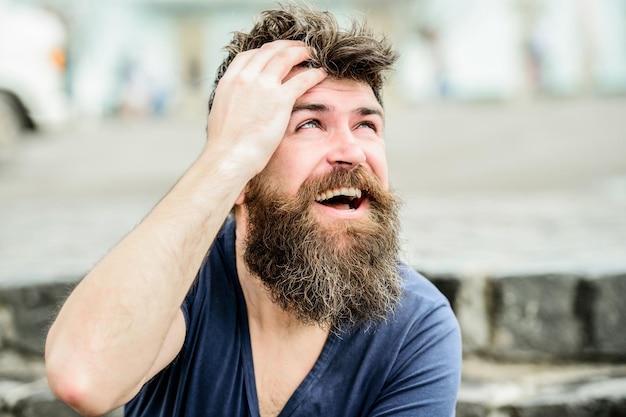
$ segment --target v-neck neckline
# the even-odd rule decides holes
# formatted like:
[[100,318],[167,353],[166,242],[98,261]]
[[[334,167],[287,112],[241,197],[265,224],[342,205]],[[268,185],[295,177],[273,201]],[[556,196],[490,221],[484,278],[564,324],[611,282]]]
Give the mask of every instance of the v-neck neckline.
[[[237,325],[242,343],[241,352],[241,361],[243,369],[245,391],[249,406],[249,412],[251,417],[260,417],[259,403],[257,391],[253,357],[247,310],[245,299],[241,285],[237,276],[235,276],[235,284],[237,292],[238,314]],[[340,338],[331,331],[325,342],[321,352],[314,365],[290,397],[281,411],[278,416],[285,417],[291,414],[305,398],[307,393],[313,386],[321,376],[329,365],[339,343]]]

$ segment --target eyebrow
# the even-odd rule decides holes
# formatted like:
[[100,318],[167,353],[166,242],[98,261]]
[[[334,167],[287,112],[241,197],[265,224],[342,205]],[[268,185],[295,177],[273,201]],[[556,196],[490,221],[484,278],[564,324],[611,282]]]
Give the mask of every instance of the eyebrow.
[[[333,107],[325,104],[303,103],[305,104],[295,104],[292,110],[292,114],[301,111],[326,112],[330,112]],[[377,115],[384,119],[384,114],[380,109],[372,107],[359,107],[354,112],[358,114],[363,116],[372,115]]]
[[302,111],[324,112],[328,112],[332,109],[328,106],[323,104],[295,104],[292,110],[292,114]]

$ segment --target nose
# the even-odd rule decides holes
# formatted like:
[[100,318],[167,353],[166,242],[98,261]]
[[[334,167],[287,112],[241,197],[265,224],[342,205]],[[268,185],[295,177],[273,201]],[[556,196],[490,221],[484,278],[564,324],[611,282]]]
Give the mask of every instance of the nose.
[[362,146],[349,128],[345,128],[335,132],[334,133],[331,139],[332,144],[328,156],[328,162],[333,166],[342,166],[345,168],[354,168],[362,164],[366,161],[366,156]]

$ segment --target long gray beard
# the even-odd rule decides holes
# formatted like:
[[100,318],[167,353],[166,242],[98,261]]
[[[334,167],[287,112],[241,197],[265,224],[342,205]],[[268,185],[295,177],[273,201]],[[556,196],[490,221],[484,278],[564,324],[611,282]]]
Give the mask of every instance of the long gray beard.
[[[300,189],[296,198],[282,195],[270,189],[261,175],[254,178],[250,183],[245,202],[249,215],[247,240],[245,246],[244,260],[250,272],[260,278],[268,290],[273,301],[304,323],[314,323],[334,331],[346,330],[360,324],[369,326],[388,319],[401,295],[401,280],[398,274],[399,233],[398,202],[390,192],[382,188],[377,178],[363,169],[358,168],[354,170],[337,169],[327,176],[307,181]],[[321,191],[347,185],[367,190],[370,203],[367,217],[355,220],[337,220],[328,225],[321,225],[310,212],[316,195]]]

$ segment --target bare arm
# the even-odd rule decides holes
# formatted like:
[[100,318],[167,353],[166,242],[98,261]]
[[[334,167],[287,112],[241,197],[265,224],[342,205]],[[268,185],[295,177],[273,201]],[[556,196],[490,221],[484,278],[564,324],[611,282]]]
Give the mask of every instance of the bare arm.
[[46,369],[51,388],[59,397],[84,415],[100,415],[130,400],[148,380],[169,363],[180,350],[185,336],[185,326],[180,307],[210,246],[228,213],[250,178],[263,169],[282,138],[296,98],[323,79],[326,73],[318,69],[307,69],[290,78],[286,78],[293,66],[308,58],[308,51],[300,42],[278,41],[237,56],[218,85],[213,108],[209,117],[207,145],[196,161],[146,218],[99,262],[97,266],[84,278],[67,300],[50,330],[46,343]]

